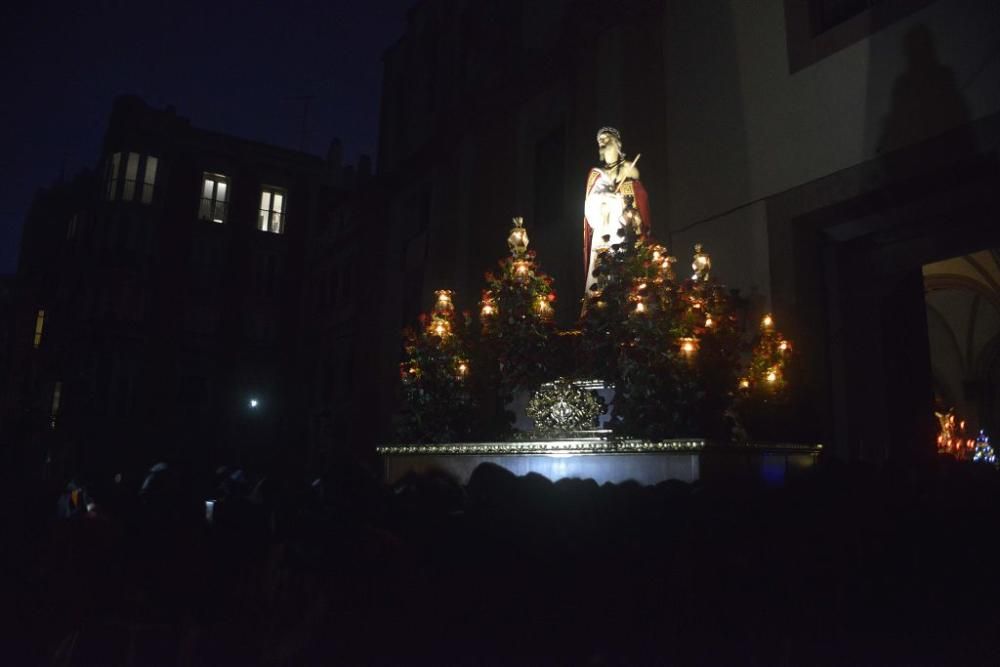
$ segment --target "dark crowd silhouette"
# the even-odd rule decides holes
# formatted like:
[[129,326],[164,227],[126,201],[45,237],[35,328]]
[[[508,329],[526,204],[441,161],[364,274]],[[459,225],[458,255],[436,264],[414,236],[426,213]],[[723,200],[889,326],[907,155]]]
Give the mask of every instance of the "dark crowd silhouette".
[[791,665],[814,664],[996,664],[998,637],[997,519],[1000,502],[998,474],[992,467],[941,460],[925,469],[871,468],[826,462],[806,475],[776,484],[765,480],[671,481],[648,487],[515,475],[495,465],[481,465],[463,487],[442,471],[410,476],[388,486],[363,465],[343,461],[310,483],[253,475],[229,467],[197,474],[182,466],[159,464],[139,475],[71,483],[62,489],[20,493],[25,516],[7,527],[3,635],[5,664],[78,665],[520,664],[706,664]]

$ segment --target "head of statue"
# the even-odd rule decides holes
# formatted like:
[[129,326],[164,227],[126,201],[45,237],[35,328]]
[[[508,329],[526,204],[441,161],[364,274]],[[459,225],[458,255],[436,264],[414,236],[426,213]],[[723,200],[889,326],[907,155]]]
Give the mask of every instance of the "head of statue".
[[622,158],[625,154],[623,150],[621,138],[619,131],[612,127],[602,127],[598,132],[596,137],[600,159],[606,164],[611,164]]

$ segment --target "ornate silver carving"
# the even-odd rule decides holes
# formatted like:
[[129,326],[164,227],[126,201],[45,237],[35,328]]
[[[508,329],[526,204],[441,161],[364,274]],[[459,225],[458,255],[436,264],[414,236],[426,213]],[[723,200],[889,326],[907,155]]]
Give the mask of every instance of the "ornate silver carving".
[[[618,439],[602,437],[574,437],[570,438],[537,439],[518,442],[487,442],[428,445],[405,444],[376,447],[376,452],[382,456],[482,455],[593,454],[656,453],[692,453],[705,451],[706,441],[700,438],[684,438],[659,441],[650,441],[634,439]],[[818,456],[823,450],[823,444],[770,443],[766,444],[749,443],[745,444],[721,447],[722,451],[737,453],[756,450],[777,453],[804,453]]]
[[527,408],[527,413],[535,422],[536,430],[546,432],[570,432],[592,429],[597,418],[601,411],[601,406],[591,392],[564,379],[559,379],[552,382],[543,384],[530,401]]
[[604,454],[666,452],[694,452],[703,450],[706,441],[700,439],[680,439],[657,442],[638,440],[617,440],[598,437],[580,437],[567,439],[535,440],[519,442],[498,442],[458,443],[435,445],[408,445],[382,446],[376,449],[377,453],[382,456],[483,455],[577,454]]

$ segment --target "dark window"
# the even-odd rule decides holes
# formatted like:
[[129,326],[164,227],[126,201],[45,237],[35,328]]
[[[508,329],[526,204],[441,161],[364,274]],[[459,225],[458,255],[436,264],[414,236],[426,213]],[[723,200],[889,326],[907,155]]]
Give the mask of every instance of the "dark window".
[[846,21],[851,18],[884,1],[885,0],[810,0],[810,11],[814,34],[818,34]]
[[158,158],[131,152],[124,153],[116,152],[110,156],[107,165],[105,192],[105,198],[110,201],[120,199],[124,201],[133,201],[137,199],[144,204],[151,204],[158,166]]
[[786,37],[790,73],[794,73],[880,31],[899,20],[930,4],[934,0],[785,0]]

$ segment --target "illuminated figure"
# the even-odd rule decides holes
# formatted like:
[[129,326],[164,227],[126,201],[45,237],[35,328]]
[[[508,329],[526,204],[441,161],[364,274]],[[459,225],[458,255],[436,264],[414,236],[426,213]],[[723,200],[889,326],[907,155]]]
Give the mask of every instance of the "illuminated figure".
[[637,224],[639,232],[643,235],[649,234],[650,222],[647,193],[639,180],[639,173],[635,165],[639,158],[627,160],[622,145],[620,133],[613,127],[602,127],[597,134],[597,142],[601,165],[591,169],[586,182],[585,217],[583,228],[584,240],[584,259],[586,275],[585,295],[590,295],[592,285],[596,282],[593,271],[599,253],[622,240],[619,231],[626,220]]

